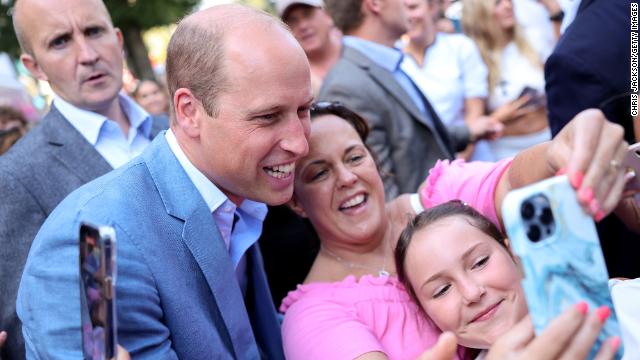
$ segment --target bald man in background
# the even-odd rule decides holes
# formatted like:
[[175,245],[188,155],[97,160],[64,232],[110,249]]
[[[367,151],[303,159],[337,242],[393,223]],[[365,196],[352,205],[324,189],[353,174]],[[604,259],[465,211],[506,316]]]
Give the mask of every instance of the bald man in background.
[[24,343],[15,310],[15,304],[19,281],[30,246],[39,228],[59,202],[73,190],[123,164],[142,152],[154,136],[168,127],[168,118],[152,117],[125,95],[121,95],[123,62],[122,51],[122,34],[113,24],[106,8],[100,0],[20,0],[15,3],[13,15],[14,28],[22,49],[21,61],[34,77],[49,83],[55,95],[50,111],[37,126],[0,158],[0,259],[0,283],[3,289],[0,293],[0,330],[7,330],[7,342],[0,352],[4,359],[24,359]]

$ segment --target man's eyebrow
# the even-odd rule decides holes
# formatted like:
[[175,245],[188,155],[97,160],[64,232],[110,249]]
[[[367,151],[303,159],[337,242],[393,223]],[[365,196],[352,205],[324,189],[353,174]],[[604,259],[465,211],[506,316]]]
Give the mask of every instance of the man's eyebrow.
[[53,32],[44,38],[44,45],[48,46],[55,40],[65,37],[71,37],[72,32],[70,31],[66,31],[54,30]]
[[281,110],[281,107],[277,105],[266,105],[268,106],[248,110],[246,113],[247,116],[252,117],[258,115],[269,113],[277,112]]

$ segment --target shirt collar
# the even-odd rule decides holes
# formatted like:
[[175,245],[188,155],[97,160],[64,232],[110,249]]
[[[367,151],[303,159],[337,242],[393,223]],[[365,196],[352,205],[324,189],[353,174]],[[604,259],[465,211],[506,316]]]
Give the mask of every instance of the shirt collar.
[[128,117],[130,122],[131,127],[138,129],[145,137],[150,139],[151,135],[152,123],[152,116],[148,113],[131,98],[123,94],[119,94],[119,98],[120,104],[123,110]]
[[363,53],[371,60],[388,71],[391,72],[395,72],[399,67],[403,58],[403,54],[401,50],[376,43],[353,36],[344,36],[343,39],[344,44],[357,50]]
[[[79,108],[67,102],[55,94],[53,104],[57,109],[85,138],[90,143],[95,146],[97,142],[103,125],[108,118],[100,114],[87,110]],[[127,115],[131,127],[138,129],[146,138],[150,138],[151,133],[152,119],[150,115],[126,95],[119,93],[118,98],[123,111]]]
[[[167,141],[172,151],[202,197],[207,205],[211,214],[226,203],[232,205],[233,204],[224,193],[199,170],[190,161],[180,147],[174,134],[170,128],[165,135]],[[246,199],[241,204],[239,208],[244,213],[261,221],[265,219],[267,212],[267,208],[265,204]]]

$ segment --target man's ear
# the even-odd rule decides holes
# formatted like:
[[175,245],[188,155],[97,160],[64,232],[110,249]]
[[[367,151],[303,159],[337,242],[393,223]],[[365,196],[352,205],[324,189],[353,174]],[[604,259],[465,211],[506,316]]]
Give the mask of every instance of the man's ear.
[[180,130],[190,137],[195,138],[199,137],[201,124],[201,113],[205,111],[199,100],[195,98],[195,97],[189,89],[181,88],[174,93],[173,102],[175,110],[176,126],[180,128]]
[[36,78],[44,81],[48,81],[48,78],[33,55],[23,53],[20,57],[21,62],[30,73]]
[[296,198],[295,193],[294,194],[291,199],[286,205],[299,216],[305,218],[307,218],[306,212],[304,210],[302,206]]
[[365,13],[370,13],[379,14],[381,10],[381,1],[383,0],[363,0],[362,3],[361,11]]
[[115,27],[114,30],[116,34],[117,39],[120,49],[124,57],[124,51],[123,53],[124,45],[123,34],[119,28]]

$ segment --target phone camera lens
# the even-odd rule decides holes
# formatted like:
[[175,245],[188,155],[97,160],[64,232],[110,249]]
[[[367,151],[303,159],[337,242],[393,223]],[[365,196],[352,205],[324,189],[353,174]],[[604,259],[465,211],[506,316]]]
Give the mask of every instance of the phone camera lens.
[[549,207],[545,207],[542,212],[542,213],[540,217],[540,222],[541,220],[542,224],[547,225],[553,222],[553,215],[550,208]]
[[531,225],[528,230],[527,233],[528,238],[533,242],[537,242],[540,241],[541,237],[541,233],[540,228],[536,225]]
[[522,217],[526,220],[528,220],[532,219],[535,214],[535,209],[532,203],[527,201],[522,204],[521,209],[521,213]]

